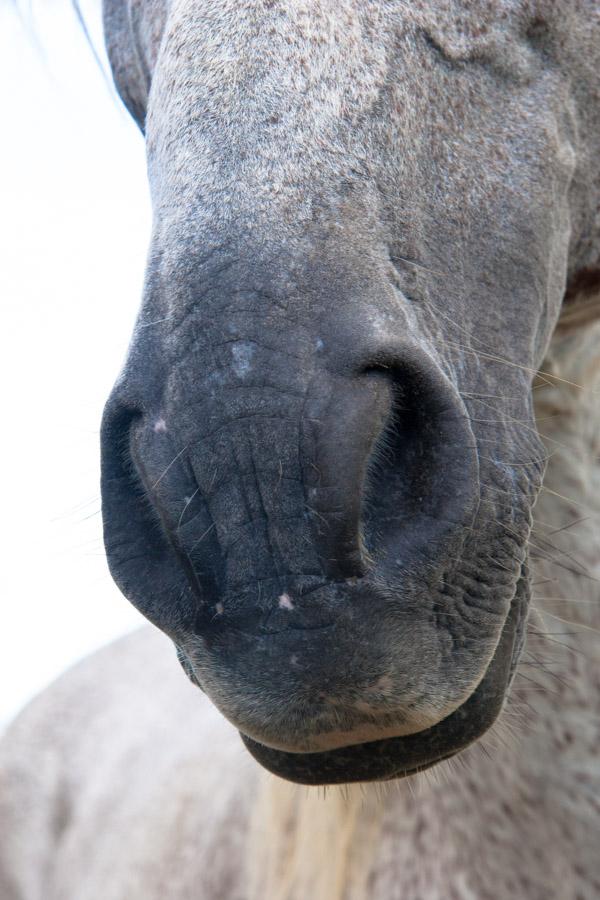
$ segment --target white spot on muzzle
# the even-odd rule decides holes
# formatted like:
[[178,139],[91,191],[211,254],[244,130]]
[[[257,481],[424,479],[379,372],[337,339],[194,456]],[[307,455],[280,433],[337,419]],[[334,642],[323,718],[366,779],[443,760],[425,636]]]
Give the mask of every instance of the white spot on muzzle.
[[278,608],[286,610],[294,610],[294,603],[290,597],[287,593],[283,593],[278,599]]
[[233,360],[233,368],[236,375],[241,378],[245,378],[252,369],[252,360],[255,350],[254,345],[243,342],[236,342],[231,349]]
[[167,433],[167,426],[165,420],[162,418],[158,418],[154,423],[153,428],[154,433]]

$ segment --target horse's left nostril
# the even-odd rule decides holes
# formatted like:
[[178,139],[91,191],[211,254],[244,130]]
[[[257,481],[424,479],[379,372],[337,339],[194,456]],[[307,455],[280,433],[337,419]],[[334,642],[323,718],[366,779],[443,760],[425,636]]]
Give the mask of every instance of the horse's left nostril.
[[335,579],[363,575],[374,566],[402,563],[426,551],[430,557],[439,540],[464,533],[464,524],[470,522],[477,495],[477,459],[473,436],[459,395],[428,358],[402,358],[398,353],[388,364],[364,365],[358,374],[335,379],[329,405],[315,416],[314,459],[309,459],[306,469],[310,507],[314,513],[319,550],[326,573]]
[[403,564],[426,550],[429,556],[434,547],[440,552],[439,541],[463,534],[473,515],[477,499],[478,471],[475,441],[460,396],[433,367],[424,364],[407,366],[398,365],[383,372],[371,371],[370,376],[387,378],[391,392],[389,415],[374,445],[362,494],[362,535],[367,552],[382,559]]
[[326,406],[312,410],[305,428],[312,432],[303,461],[308,510],[312,517],[316,536],[316,547],[324,571],[329,578],[340,579],[359,577],[367,573],[368,559],[361,541],[361,528],[362,490],[373,448],[389,414],[390,391],[383,379],[358,376],[338,378],[334,376]]

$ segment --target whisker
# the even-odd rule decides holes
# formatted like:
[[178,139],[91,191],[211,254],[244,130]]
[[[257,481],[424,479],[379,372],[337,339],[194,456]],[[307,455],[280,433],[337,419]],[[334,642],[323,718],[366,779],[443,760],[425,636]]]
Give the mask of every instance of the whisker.
[[[563,676],[559,675],[550,668],[543,662],[538,662],[538,668],[542,671],[549,675],[565,687],[566,689],[571,690],[572,686]],[[528,651],[531,656],[535,659],[535,655]]]
[[547,595],[540,595],[536,594],[536,599],[542,600],[547,602],[566,603],[589,604],[593,604],[595,605],[600,603],[600,598],[566,598],[561,596]]
[[[539,539],[546,542],[559,556],[553,555],[548,549],[540,545],[530,537],[527,540],[527,544],[539,553],[542,558],[576,575],[584,577],[595,582],[600,583],[600,579],[595,576],[570,553],[557,547],[549,541],[542,535],[536,535]],[[517,539],[521,540],[521,535],[517,530],[513,529],[507,524],[502,522],[497,523],[508,533],[514,535]],[[574,569],[568,566],[557,557],[562,556],[567,558],[576,568]],[[482,497],[480,502],[492,504],[489,499]]]
[[567,525],[556,528],[549,532],[550,535],[556,534],[560,532],[564,531],[576,525],[590,520],[590,515],[586,515],[574,520]]
[[[533,608],[545,616],[548,616],[558,621],[567,625],[575,624],[557,615],[546,610],[542,610],[534,606]],[[600,629],[594,627],[583,623],[576,623],[579,628],[585,631],[589,631],[600,636]],[[573,632],[560,632],[564,634],[572,636],[578,635],[581,631],[577,631]]]
[[600,518],[600,513],[595,512],[588,507],[583,503],[577,501],[549,488],[542,483],[541,489],[558,498],[581,508],[585,510],[589,518]]
[[166,316],[166,317],[149,322],[141,322],[137,324],[137,328],[141,329],[142,328],[147,328],[159,324],[172,320],[175,317],[171,314],[172,315]]
[[[526,372],[534,377],[538,376],[542,379],[550,379],[547,383],[550,387],[556,382],[568,385],[575,388],[592,393],[599,393],[599,391],[589,388],[577,383],[542,370],[534,369],[485,351],[478,350],[462,345],[458,342],[454,342],[447,340],[443,340],[444,344],[459,350],[464,353],[469,353],[488,360],[500,363],[500,364]],[[436,307],[436,315],[441,315],[457,327],[459,327],[452,320]],[[473,339],[471,335],[468,336]]]
[[541,637],[550,641],[573,653],[577,654],[587,659],[589,659],[588,655],[584,651],[579,648],[571,647],[570,645],[557,640],[555,636],[544,632],[531,629],[531,633],[537,637]]
[[193,500],[199,492],[199,486],[194,491],[191,496],[188,497],[179,518],[177,525],[177,531],[179,531],[181,527],[182,521],[186,511]]
[[196,546],[202,541],[215,526],[214,521],[203,533],[193,544],[190,548],[188,552],[188,556],[192,553]]
[[188,447],[187,446],[180,450],[167,466],[159,477],[152,486],[152,490],[156,489],[157,486],[160,482],[165,476],[178,459],[187,451]]

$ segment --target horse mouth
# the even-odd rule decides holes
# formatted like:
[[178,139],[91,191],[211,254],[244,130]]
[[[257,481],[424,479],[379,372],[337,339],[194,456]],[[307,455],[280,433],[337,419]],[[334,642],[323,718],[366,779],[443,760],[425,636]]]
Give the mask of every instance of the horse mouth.
[[520,648],[519,633],[523,624],[523,610],[517,590],[494,655],[481,681],[465,702],[444,719],[428,729],[412,734],[373,741],[321,752],[293,753],[268,747],[241,733],[242,738],[249,752],[268,771],[291,782],[307,785],[329,785],[347,783],[390,780],[414,775],[456,755],[483,735],[491,726],[501,712]]

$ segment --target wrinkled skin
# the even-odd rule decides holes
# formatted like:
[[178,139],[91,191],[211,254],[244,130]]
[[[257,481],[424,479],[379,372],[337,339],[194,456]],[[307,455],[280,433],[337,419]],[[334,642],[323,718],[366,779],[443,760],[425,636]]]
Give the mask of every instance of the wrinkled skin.
[[593,2],[378,2],[175,0],[171,3],[104,0],[107,45],[118,89],[146,135],[154,223],[143,304],[124,370],[108,403],[103,428],[103,503],[108,564],[126,596],[175,642],[184,669],[239,730],[251,753],[267,768],[293,781],[320,783],[392,778],[430,766],[478,739],[500,712],[522,645],[528,604],[527,537],[545,459],[532,414],[532,382],[557,319],[568,282],[597,264],[600,248],[598,145],[599,16]]

